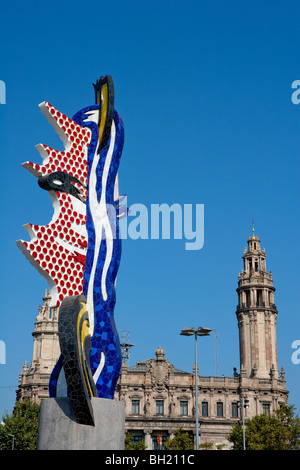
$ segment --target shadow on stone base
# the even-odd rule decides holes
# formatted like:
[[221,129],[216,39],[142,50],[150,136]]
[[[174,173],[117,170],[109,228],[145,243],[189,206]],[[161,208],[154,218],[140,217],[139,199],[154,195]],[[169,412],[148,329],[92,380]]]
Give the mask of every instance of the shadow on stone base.
[[92,398],[91,402],[92,404],[95,422],[95,426],[90,426],[76,423],[71,403],[70,398],[50,398],[41,401],[37,450],[124,450],[125,434],[125,403],[114,400],[98,398]]

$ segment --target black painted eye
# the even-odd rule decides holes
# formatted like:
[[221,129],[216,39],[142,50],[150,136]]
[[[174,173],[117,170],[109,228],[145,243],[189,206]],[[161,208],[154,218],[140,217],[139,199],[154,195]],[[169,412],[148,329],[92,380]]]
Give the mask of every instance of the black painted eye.
[[69,193],[71,195],[77,198],[82,201],[84,200],[80,190],[73,184],[75,183],[80,184],[82,187],[82,183],[76,178],[64,172],[54,172],[50,174],[39,178],[38,179],[38,183],[41,188],[49,191],[51,190]]

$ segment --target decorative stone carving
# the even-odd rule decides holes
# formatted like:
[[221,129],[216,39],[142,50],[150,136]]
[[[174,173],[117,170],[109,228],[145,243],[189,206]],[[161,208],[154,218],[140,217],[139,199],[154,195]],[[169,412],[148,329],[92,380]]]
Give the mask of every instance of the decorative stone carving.
[[168,361],[164,358],[165,352],[160,346],[155,352],[157,360],[151,362],[149,366],[149,371],[151,378],[151,382],[154,389],[159,392],[164,390],[169,384],[169,379],[172,367]]

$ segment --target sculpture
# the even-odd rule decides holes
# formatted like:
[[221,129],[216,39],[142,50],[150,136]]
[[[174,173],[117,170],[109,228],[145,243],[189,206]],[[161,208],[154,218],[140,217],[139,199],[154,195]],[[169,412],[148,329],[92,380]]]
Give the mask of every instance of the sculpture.
[[59,306],[59,330],[61,355],[52,373],[49,386],[50,398],[57,395],[58,384],[65,379],[68,395],[71,399],[77,421],[83,424],[93,424],[93,415],[89,400],[93,396],[112,399],[121,368],[122,359],[119,338],[114,319],[115,285],[121,254],[121,238],[119,234],[119,218],[126,213],[126,207],[122,207],[118,189],[118,169],[124,142],[124,128],[121,118],[114,108],[114,86],[111,76],[100,77],[94,85],[96,104],[79,110],[71,120],[46,101],[39,107],[64,143],[65,151],[61,152],[40,143],[37,147],[43,159],[43,165],[26,162],[22,165],[37,177],[39,186],[48,191],[53,202],[54,214],[50,224],[43,226],[28,224],[24,226],[31,238],[30,242],[20,240],[16,243],[28,259],[47,280],[51,288],[52,306]]

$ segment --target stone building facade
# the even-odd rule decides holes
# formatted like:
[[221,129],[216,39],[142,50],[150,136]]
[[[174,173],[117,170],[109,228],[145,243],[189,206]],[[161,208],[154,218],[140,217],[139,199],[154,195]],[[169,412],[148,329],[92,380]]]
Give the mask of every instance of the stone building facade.
[[16,392],[16,401],[22,401],[29,398],[32,402],[39,403],[43,399],[49,397],[49,382],[51,373],[59,356],[60,352],[58,333],[58,308],[50,308],[51,294],[46,289],[43,301],[43,305],[39,307],[33,334],[33,355],[30,367],[26,361],[20,373],[18,390]]
[[[126,430],[130,432],[134,441],[143,439],[148,449],[156,449],[163,448],[164,442],[167,437],[173,437],[176,429],[181,428],[195,438],[195,369],[192,374],[176,369],[165,357],[165,352],[160,346],[155,352],[156,358],[138,362],[134,367],[127,367],[126,363],[123,364],[122,371],[117,387],[115,399],[125,401]],[[283,370],[279,378],[270,374],[269,378],[247,377],[244,368],[239,375],[235,371],[232,377],[218,377],[198,376],[198,393],[199,439],[200,444],[205,443],[212,443],[215,449],[219,445],[229,448],[229,444],[226,438],[234,424],[241,420],[241,406],[244,398],[246,419],[262,413],[270,413],[288,400]]]
[[[288,400],[284,370],[278,368],[276,331],[277,311],[274,301],[274,291],[272,273],[266,271],[266,252],[261,249],[259,237],[253,232],[243,253],[243,268],[238,277],[238,303],[236,312],[239,334],[240,360],[240,372],[234,371],[232,377],[203,377],[198,375],[199,444],[210,442],[215,448],[219,445],[230,447],[226,437],[234,424],[240,421],[243,411],[246,419],[262,413],[270,414]],[[129,368],[124,360],[114,399],[125,401],[126,430],[130,432],[134,441],[143,439],[148,449],[163,449],[166,437],[173,437],[176,429],[181,428],[195,437],[195,370],[191,373],[179,370],[165,358],[165,352],[160,346],[155,352],[155,358],[144,360]],[[26,363],[20,375],[17,401],[27,398],[37,402],[48,397],[48,384],[51,371],[59,355],[58,328],[57,322],[58,310],[49,308],[50,293],[45,292],[44,305],[40,306],[33,335],[34,339],[33,357],[30,368]]]

